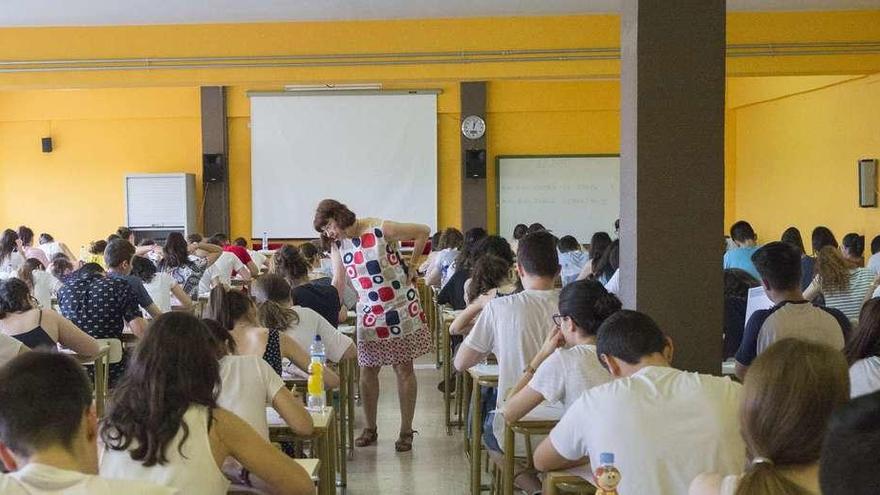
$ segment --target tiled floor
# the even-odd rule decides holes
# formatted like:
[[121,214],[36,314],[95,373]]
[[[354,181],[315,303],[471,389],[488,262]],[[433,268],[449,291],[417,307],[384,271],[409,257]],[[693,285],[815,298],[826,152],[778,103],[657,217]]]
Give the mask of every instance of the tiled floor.
[[[463,439],[461,430],[455,430],[452,436],[446,436],[444,423],[443,396],[436,387],[442,373],[434,369],[416,369],[419,391],[414,427],[420,433],[415,437],[413,451],[406,453],[395,453],[394,446],[399,427],[399,414],[395,375],[390,367],[382,370],[380,374],[381,391],[378,409],[378,430],[379,440],[376,446],[356,448],[348,466],[348,486],[345,493],[352,495],[375,495],[416,494],[423,495],[446,494],[465,494],[469,486],[468,462],[463,451]],[[363,415],[358,407],[355,436],[359,435],[363,424]],[[417,362],[430,363],[426,356]]]

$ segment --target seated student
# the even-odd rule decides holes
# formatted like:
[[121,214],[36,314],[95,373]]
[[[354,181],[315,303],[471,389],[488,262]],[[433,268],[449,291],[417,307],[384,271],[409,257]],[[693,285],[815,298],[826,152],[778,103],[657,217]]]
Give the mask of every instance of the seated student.
[[845,258],[839,250],[828,245],[819,250],[816,265],[816,275],[812,283],[804,292],[804,297],[811,300],[823,294],[826,307],[838,309],[850,320],[858,320],[859,312],[864,301],[869,298],[876,287],[875,280],[876,276],[869,269],[860,267]]
[[27,287],[24,282],[16,278],[0,280],[0,332],[21,342],[30,349],[56,350],[58,344],[86,358],[94,357],[100,351],[97,341],[72,323],[51,309],[42,309],[34,307]]
[[[65,279],[65,283],[58,291],[57,299],[62,315],[78,327],[94,338],[108,338],[121,340],[126,324],[136,336],[142,337],[146,329],[147,325],[141,315],[136,296],[127,282],[105,276],[99,264],[88,263]],[[109,379],[112,386],[122,374],[127,362],[127,353],[124,352],[122,361],[110,365]]]
[[[440,251],[426,273],[425,278],[426,285],[438,287],[444,287],[454,273],[453,265],[459,254],[465,241],[464,235],[458,229],[450,227],[444,230],[439,239]],[[480,234],[479,230],[471,233]]]
[[260,323],[268,328],[275,329],[286,334],[292,338],[304,349],[309,349],[316,336],[320,336],[324,346],[327,360],[338,363],[345,359],[355,358],[357,354],[356,347],[352,340],[334,327],[316,312],[308,308],[292,304],[290,286],[283,277],[273,274],[266,274],[257,279],[254,283],[252,291],[258,306],[258,315]]
[[597,266],[608,248],[611,246],[612,240],[610,236],[607,232],[595,232],[591,237],[589,253],[590,258],[590,262],[585,265],[578,277],[579,280],[585,279],[593,277],[593,273],[598,273]]
[[562,281],[563,287],[576,280],[579,274],[590,260],[589,255],[583,251],[575,236],[567,235],[560,238],[558,242],[559,257],[560,261]]
[[41,233],[39,239],[39,246],[44,252],[50,261],[50,263],[56,254],[62,253],[66,255],[68,259],[72,261],[76,258],[73,253],[65,244],[57,241],[53,237],[53,236],[47,233]]
[[442,249],[439,241],[442,233],[437,231],[430,237],[430,252],[426,259],[421,264],[418,268],[418,273],[423,276],[425,276],[434,263],[438,254]]
[[724,270],[724,342],[722,358],[726,360],[733,357],[741,344],[745,326],[745,317],[747,309],[748,289],[760,286],[760,282],[743,270],[737,269]]
[[510,240],[510,244],[513,251],[517,252],[518,248],[518,244],[519,240],[527,234],[528,228],[525,224],[520,223],[515,226],[512,233],[512,237]]
[[19,270],[26,260],[23,254],[24,248],[16,231],[9,229],[5,229],[0,237],[0,274],[13,274]]
[[136,297],[138,305],[145,311],[154,318],[161,314],[162,310],[155,303],[139,277],[131,275],[132,261],[135,257],[135,247],[125,239],[117,239],[108,243],[103,254],[108,277],[126,282],[131,288]]
[[880,235],[873,237],[870,245],[871,251],[871,255],[867,263],[867,267],[872,270],[875,274],[880,275]]
[[738,221],[731,226],[730,231],[730,236],[737,246],[736,248],[728,251],[724,254],[723,265],[724,269],[736,268],[744,270],[757,279],[761,277],[752,262],[752,254],[758,249],[757,242],[757,236],[752,227],[747,221]]
[[742,342],[736,354],[736,374],[741,380],[755,358],[774,342],[786,338],[793,337],[828,345],[839,350],[843,349],[850,327],[849,320],[839,311],[833,308],[816,306],[807,301],[800,289],[800,255],[794,247],[787,243],[776,241],[767,244],[756,251],[752,259],[759,273],[768,298],[776,305],[770,309],[756,311],[746,324]]
[[27,285],[29,290],[38,303],[41,308],[51,308],[52,304],[52,298],[58,288],[62,285],[61,282],[48,272],[44,270],[42,263],[35,258],[29,258],[15,274],[0,274],[0,279],[13,276],[23,281]]
[[179,306],[183,309],[190,309],[194,303],[189,296],[169,273],[159,272],[157,266],[147,258],[136,256],[131,261],[131,275],[141,280],[145,289],[161,312],[165,313],[172,310],[172,294],[175,300],[175,306]]
[[[238,237],[233,241],[232,246],[236,246],[245,249],[247,253],[259,271],[266,267],[268,259],[266,256],[259,251],[248,249],[248,244],[246,239],[242,237]],[[263,250],[268,250],[268,246],[263,246]]]
[[[509,294],[517,291],[518,289],[515,271],[512,270],[515,262],[515,255],[511,249],[507,240],[500,236],[492,235],[480,240],[472,251],[469,263],[471,270],[470,276],[463,283],[465,304],[469,303],[473,295],[478,295],[494,289],[499,289],[502,294]],[[499,258],[506,263],[507,271],[507,276],[503,278],[498,278],[496,284],[494,276],[488,280],[475,280],[476,265],[486,257],[492,257]],[[472,292],[469,286],[476,281],[479,285],[476,290]],[[497,265],[496,270],[502,268]]]
[[468,230],[465,234],[462,246],[447,272],[447,281],[442,286],[437,296],[437,302],[442,305],[448,304],[455,310],[465,309],[467,303],[464,298],[466,292],[464,286],[466,281],[470,278],[473,265],[478,258],[474,256],[474,251],[483,239],[488,236],[484,229],[478,227]]
[[[63,285],[64,280],[74,271],[74,267],[71,261],[72,260],[62,253],[59,253],[53,257],[46,271]],[[55,293],[60,288],[60,284],[54,291]]]
[[200,282],[204,273],[222,254],[222,249],[214,245],[195,240],[188,242],[180,232],[172,232],[167,237],[163,251],[163,257],[158,266],[159,270],[170,274],[189,296],[194,300],[198,299]]
[[[207,242],[220,246],[224,252],[228,252],[234,254],[239,260],[246,267],[249,272],[251,277],[255,277],[259,275],[260,271],[245,247],[230,244],[227,236],[222,233],[215,233]],[[244,274],[240,274],[240,276],[244,276]]]
[[849,386],[846,363],[841,354],[828,346],[795,339],[784,339],[770,346],[755,362],[744,382],[740,412],[741,431],[746,444],[749,463],[742,475],[703,474],[694,479],[689,491],[690,495],[767,495],[820,493],[818,473],[821,446],[833,410],[847,402],[849,395]]
[[807,256],[800,231],[795,227],[788,227],[783,233],[780,240],[788,243],[794,246],[801,254],[801,267],[802,271],[801,288],[803,291],[808,287],[814,277],[815,263],[815,258],[808,255]]
[[33,245],[34,238],[34,234],[33,230],[26,226],[23,225],[18,228],[18,235],[24,250],[23,254],[26,259],[36,259],[41,262],[44,267],[49,266],[49,259],[43,250]]
[[[311,283],[335,286],[339,295],[341,304],[344,308],[345,316],[340,311],[340,323],[343,317],[347,318],[347,311],[355,310],[358,299],[358,294],[349,277],[343,276],[334,281],[333,261],[322,253],[321,240],[314,240],[300,245],[298,249],[303,258],[309,266],[308,278]],[[340,284],[343,288],[340,293],[339,289]]]
[[119,238],[127,241],[133,245],[137,243],[135,234],[129,227],[125,226],[120,226],[114,234]]
[[221,385],[221,373],[215,344],[204,325],[194,316],[180,312],[171,312],[157,318],[140,344],[125,377],[115,391],[100,433],[104,446],[100,469],[101,476],[108,478],[143,480],[178,489],[182,493],[197,493],[207,495],[225,495],[231,483],[220,470],[228,456],[233,458],[273,489],[275,493],[296,494],[314,493],[314,486],[307,472],[261,437],[247,422],[218,405],[216,398]]
[[[285,278],[292,288],[291,296],[294,303],[300,306],[312,309],[335,327],[347,317],[347,309],[342,306],[338,289],[332,284],[321,283],[310,278],[310,266],[297,247],[290,245],[286,245],[275,252],[273,273]],[[334,276],[341,276],[336,274],[334,269]]]
[[103,253],[108,243],[106,240],[100,239],[98,240],[92,241],[87,249],[81,249],[79,258],[80,266],[89,263],[94,263],[99,265],[102,269],[106,269],[103,257]]
[[[525,367],[538,353],[551,328],[553,317],[558,307],[559,291],[554,287],[559,268],[555,239],[549,232],[537,232],[525,236],[520,240],[516,263],[517,270],[524,290],[516,294],[494,299],[486,303],[472,330],[465,339],[455,356],[455,368],[462,373],[479,363],[490,353],[496,356],[499,368],[499,378],[495,408],[502,409],[510,390],[516,383]],[[503,438],[504,424],[503,417],[489,414],[485,422],[486,427],[484,438],[490,450],[501,451],[499,440]]]
[[10,474],[0,474],[0,493],[7,495],[114,495],[121,494],[144,495],[158,495],[179,493],[173,489],[136,481],[112,480],[98,477],[97,436],[97,420],[92,404],[91,384],[78,363],[68,356],[50,353],[35,352],[19,356],[0,369],[0,457]]
[[876,495],[880,481],[880,472],[877,468],[877,453],[880,448],[880,391],[854,399],[842,405],[832,414],[828,430],[823,443],[820,457],[819,476],[822,495]]
[[212,265],[206,268],[199,282],[199,294],[209,293],[214,284],[220,283],[227,286],[231,286],[233,278],[237,276],[246,281],[251,281],[251,276],[250,271],[233,253],[229,252],[223,251]]
[[[240,290],[229,290],[222,286],[218,286],[211,290],[209,301],[209,316],[223,325],[231,334],[236,342],[236,355],[260,355],[280,377],[282,373],[282,358],[287,358],[303,372],[307,371],[310,360],[308,352],[289,336],[275,329],[268,329],[259,325],[257,309],[252,299]],[[335,388],[339,383],[339,378],[331,369],[325,369],[323,376],[326,388]]]
[[518,289],[510,279],[510,271],[514,264],[513,258],[506,258],[488,253],[479,258],[474,267],[473,273],[467,285],[466,299],[468,303],[467,307],[454,319],[450,326],[449,331],[453,336],[464,335],[468,333],[487,302],[495,298],[515,293]]
[[862,309],[857,330],[847,344],[844,352],[850,367],[851,397],[855,398],[864,395],[880,390],[880,299],[873,298],[867,301]]
[[512,392],[503,410],[504,419],[511,423],[517,421],[544,401],[562,403],[567,410],[583,392],[593,387],[609,382],[612,378],[599,360],[596,350],[596,332],[603,321],[621,308],[621,303],[614,295],[607,292],[597,281],[584,280],[573,282],[562,289],[559,298],[558,314],[553,316],[556,327],[548,336],[539,352],[532,360]]
[[739,432],[736,415],[742,387],[729,379],[678,370],[670,366],[674,346],[651,318],[635,311],[621,310],[606,319],[597,332],[597,351],[615,380],[588,390],[569,408],[547,438],[537,448],[534,455],[534,466],[541,471],[559,470],[583,464],[589,460],[592,467],[600,466],[600,453],[614,453],[622,481],[617,488],[622,494],[684,494],[695,476],[703,472],[717,472],[723,475],[739,473],[745,461],[745,446]]
[[864,267],[865,265],[864,251],[865,245],[865,237],[857,233],[848,233],[843,238],[841,244],[841,251],[844,257],[853,264],[858,267]]
[[0,334],[0,366],[1,366],[15,358],[18,355],[22,353],[28,352],[29,349],[18,340],[1,333]]

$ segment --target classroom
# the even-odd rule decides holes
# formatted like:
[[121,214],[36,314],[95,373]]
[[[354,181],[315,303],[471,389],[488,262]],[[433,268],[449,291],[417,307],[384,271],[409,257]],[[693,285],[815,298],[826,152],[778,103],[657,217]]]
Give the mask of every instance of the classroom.
[[290,1],[5,0],[0,12],[0,494],[540,494],[659,495],[870,494],[880,485],[875,453],[880,444],[880,218],[877,171],[880,154],[880,0],[454,0]]

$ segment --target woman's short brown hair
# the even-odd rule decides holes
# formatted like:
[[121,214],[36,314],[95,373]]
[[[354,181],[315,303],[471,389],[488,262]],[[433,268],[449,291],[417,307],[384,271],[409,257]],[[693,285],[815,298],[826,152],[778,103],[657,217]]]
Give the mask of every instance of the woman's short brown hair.
[[315,214],[313,225],[316,231],[321,232],[331,220],[334,220],[339,228],[344,229],[349,227],[355,223],[356,219],[356,215],[345,205],[333,199],[324,199],[318,205]]

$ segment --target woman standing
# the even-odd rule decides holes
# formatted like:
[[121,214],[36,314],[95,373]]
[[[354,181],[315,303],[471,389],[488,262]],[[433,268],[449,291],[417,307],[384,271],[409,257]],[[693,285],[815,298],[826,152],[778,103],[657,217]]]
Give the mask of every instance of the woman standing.
[[[362,368],[361,389],[367,426],[355,443],[360,447],[376,444],[377,438],[376,416],[379,391],[378,372],[386,365],[392,366],[397,376],[399,399],[402,418],[399,436],[394,448],[399,452],[411,451],[413,436],[412,424],[417,394],[417,384],[413,369],[413,359],[431,351],[431,338],[413,281],[416,276],[416,268],[431,229],[426,225],[394,222],[373,218],[358,219],[352,211],[338,201],[326,199],[319,203],[314,217],[314,228],[326,238],[333,241],[331,252],[335,271],[344,270],[353,283],[360,297],[357,306],[357,339],[358,361]],[[399,254],[398,241],[415,239],[414,251],[407,268]]]

